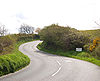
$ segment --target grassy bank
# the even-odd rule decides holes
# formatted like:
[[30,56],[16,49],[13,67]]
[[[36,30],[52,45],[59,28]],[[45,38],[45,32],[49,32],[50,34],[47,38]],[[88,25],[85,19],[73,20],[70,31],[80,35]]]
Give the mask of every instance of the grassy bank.
[[63,56],[74,58],[87,61],[95,64],[99,66],[100,66],[100,60],[97,59],[93,57],[90,53],[83,51],[83,52],[69,51],[65,52],[67,51],[57,50],[49,49],[45,49],[42,45],[42,43],[41,43],[39,44],[38,44],[37,48],[42,51],[47,52],[49,53],[58,55]]
[[0,56],[0,76],[10,73],[12,73],[19,70],[20,69],[26,66],[30,63],[30,59],[28,58],[29,57],[21,53],[18,49],[19,46],[24,43],[28,41],[20,41],[16,43],[15,46],[14,50],[9,54],[1,55]]

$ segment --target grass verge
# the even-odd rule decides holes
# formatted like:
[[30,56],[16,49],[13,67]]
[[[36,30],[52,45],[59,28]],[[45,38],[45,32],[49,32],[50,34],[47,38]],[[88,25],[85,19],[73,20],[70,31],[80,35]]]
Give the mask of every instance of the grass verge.
[[60,56],[64,56],[74,58],[87,61],[97,65],[100,66],[100,60],[97,59],[93,57],[90,53],[83,51],[83,52],[69,51],[65,52],[62,50],[57,50],[49,49],[45,49],[42,45],[42,43],[39,43],[37,47],[39,50],[53,54],[60,55]]
[[20,41],[15,44],[15,47],[13,51],[12,52],[12,53],[4,55],[0,55],[0,76],[2,76],[9,73],[12,73],[19,70],[20,69],[21,69],[26,66],[30,63],[30,61],[29,57],[20,52],[18,49],[19,46],[24,43],[28,41],[23,41],[25,40],[21,41]]

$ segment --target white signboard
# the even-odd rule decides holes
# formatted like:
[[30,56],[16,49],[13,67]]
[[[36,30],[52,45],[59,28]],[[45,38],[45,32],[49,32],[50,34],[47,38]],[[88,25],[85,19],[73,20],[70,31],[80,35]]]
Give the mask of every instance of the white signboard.
[[82,48],[76,48],[76,51],[82,51]]

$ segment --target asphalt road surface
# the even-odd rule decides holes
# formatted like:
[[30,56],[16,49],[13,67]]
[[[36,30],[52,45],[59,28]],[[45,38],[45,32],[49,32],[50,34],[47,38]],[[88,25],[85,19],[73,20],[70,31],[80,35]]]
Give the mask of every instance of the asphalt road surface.
[[36,48],[37,44],[41,42],[42,41],[34,41],[32,42],[26,43],[21,45],[19,48],[20,51],[25,54],[29,56],[31,60],[31,61],[30,65],[19,71],[14,73],[12,73],[8,75],[4,76],[0,78],[0,81],[100,81],[100,67],[97,66],[91,63],[75,59],[65,57],[61,56],[54,55],[50,54],[40,51]]

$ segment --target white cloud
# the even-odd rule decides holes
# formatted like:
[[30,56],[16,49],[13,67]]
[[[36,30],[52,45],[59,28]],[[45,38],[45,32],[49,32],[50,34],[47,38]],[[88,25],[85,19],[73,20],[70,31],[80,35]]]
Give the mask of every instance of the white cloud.
[[100,1],[98,0],[0,0],[0,22],[6,25],[6,28],[8,28],[10,32],[15,33],[20,26],[20,24],[24,23],[29,24],[35,27],[43,27],[47,25],[49,25],[53,23],[59,23],[59,25],[63,25],[64,26],[68,25],[72,27],[74,27],[81,30],[82,29],[86,30],[87,29],[95,29],[93,28],[98,26],[93,22],[96,21],[99,23],[100,13],[99,9],[100,7],[99,2],[100,4]]

